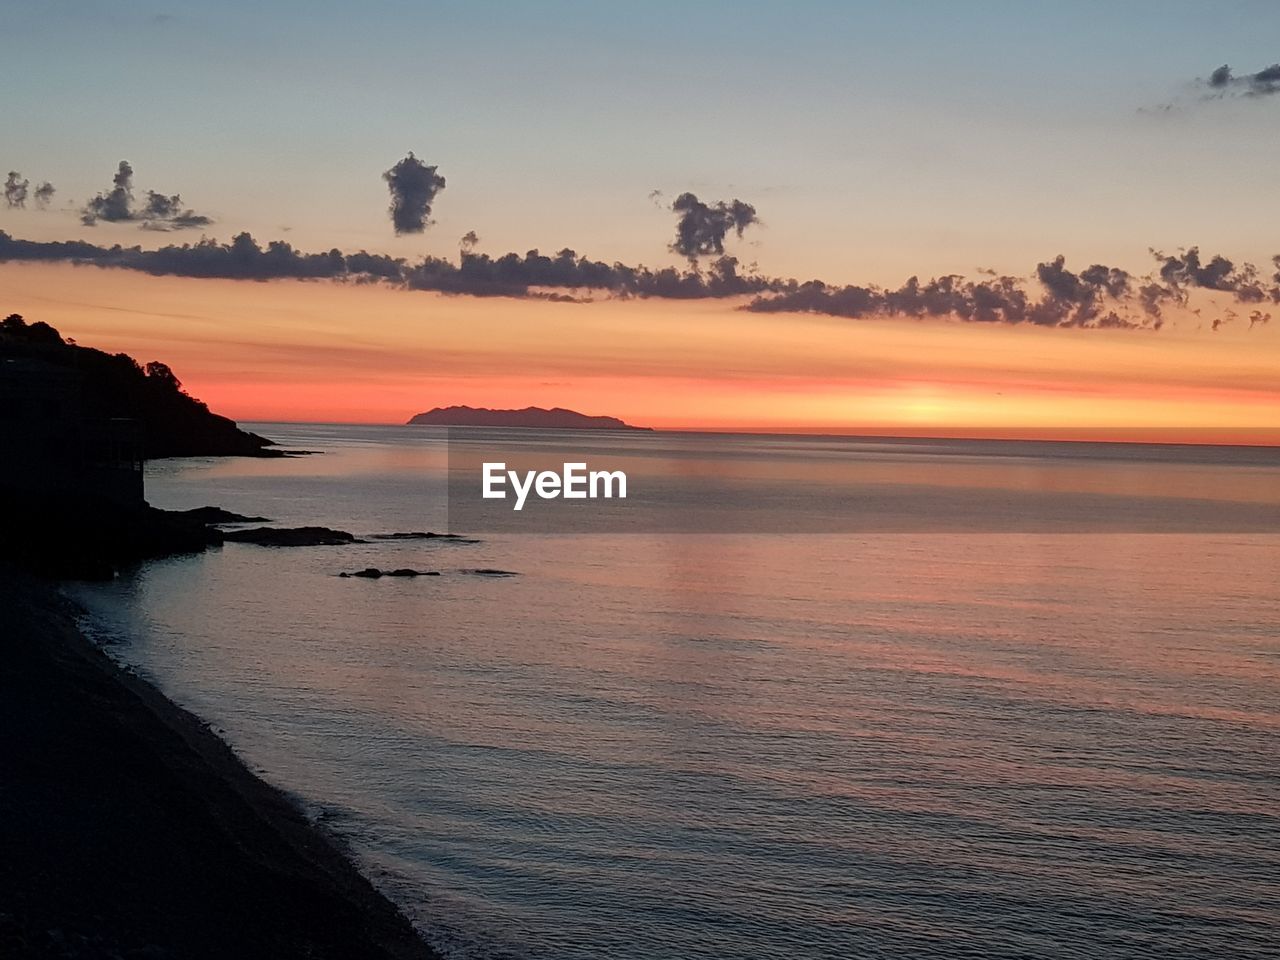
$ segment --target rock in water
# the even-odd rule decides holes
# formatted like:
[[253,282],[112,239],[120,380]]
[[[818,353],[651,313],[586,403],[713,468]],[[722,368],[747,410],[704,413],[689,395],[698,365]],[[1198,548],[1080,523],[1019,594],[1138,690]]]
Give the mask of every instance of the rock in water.
[[261,523],[270,522],[269,518],[258,516],[245,516],[214,506],[205,506],[181,511],[164,511],[179,517],[185,518],[201,524],[210,525],[242,523]]
[[339,573],[339,578],[355,578],[378,579],[383,577],[414,578],[422,576],[439,576],[439,571],[421,571],[408,568],[401,568],[386,571],[371,567],[350,573],[344,572]]
[[249,543],[264,546],[283,547],[341,545],[363,542],[350,533],[325,527],[309,526],[294,528],[277,528],[263,527],[225,532],[222,540],[229,542]]

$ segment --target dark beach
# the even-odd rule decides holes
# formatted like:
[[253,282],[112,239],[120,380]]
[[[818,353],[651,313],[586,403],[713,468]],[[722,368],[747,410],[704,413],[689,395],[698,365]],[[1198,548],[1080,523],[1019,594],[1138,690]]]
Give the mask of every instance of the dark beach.
[[170,702],[148,683],[118,667],[77,630],[73,609],[48,582],[4,570],[0,598],[5,621],[0,659],[0,771],[0,954],[6,957],[185,958],[217,957],[428,958],[435,956],[400,913],[359,873],[334,839],[309,822],[290,799],[255,776],[199,719]]
[[156,510],[144,500],[142,461],[167,456],[280,456],[269,440],[243,431],[184,392],[168,367],[77,345],[47,325],[13,314],[0,323],[0,557],[0,790],[0,957],[167,958],[294,957],[327,958],[427,958],[435,956],[400,913],[360,874],[337,842],[311,823],[287,796],[254,776],[206,725],[112,661],[77,629],[76,611],[55,589],[61,579],[102,579],[152,558],[200,551],[223,540],[213,523],[251,519],[211,508],[179,514]]

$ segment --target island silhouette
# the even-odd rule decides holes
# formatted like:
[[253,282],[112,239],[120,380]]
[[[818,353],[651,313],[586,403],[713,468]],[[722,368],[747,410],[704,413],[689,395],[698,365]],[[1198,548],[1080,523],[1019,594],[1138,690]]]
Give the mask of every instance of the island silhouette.
[[470,426],[518,428],[617,430],[632,430],[649,431],[653,428],[631,425],[616,417],[587,415],[561,407],[548,409],[532,406],[521,409],[493,409],[456,405],[445,407],[438,407],[411,417],[408,425],[457,426]]

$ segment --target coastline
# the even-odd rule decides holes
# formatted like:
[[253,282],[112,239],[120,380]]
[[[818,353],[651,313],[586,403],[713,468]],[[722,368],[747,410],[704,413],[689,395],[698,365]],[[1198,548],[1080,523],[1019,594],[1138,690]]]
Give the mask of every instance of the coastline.
[[165,698],[154,686],[121,668],[86,638],[75,623],[73,606],[51,584],[11,570],[0,570],[0,607],[7,616],[0,655],[0,718],[7,735],[0,739],[0,879],[0,953],[6,956],[196,958],[287,956],[421,960],[437,958],[398,909],[358,871],[338,840],[308,821],[291,799],[253,774],[200,719]]

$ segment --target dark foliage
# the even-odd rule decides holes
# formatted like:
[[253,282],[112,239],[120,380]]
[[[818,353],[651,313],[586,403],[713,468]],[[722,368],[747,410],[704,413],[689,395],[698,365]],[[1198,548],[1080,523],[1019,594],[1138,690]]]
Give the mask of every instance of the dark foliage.
[[178,456],[272,456],[271,441],[238,428],[232,420],[212,413],[205,404],[187,394],[168,365],[156,361],[143,366],[125,353],[113,354],[68,342],[52,327],[44,322],[27,323],[22,316],[13,313],[0,322],[0,359],[33,359],[79,372],[84,390],[83,403],[86,416],[96,419],[124,418],[137,421],[141,426],[145,459]]

